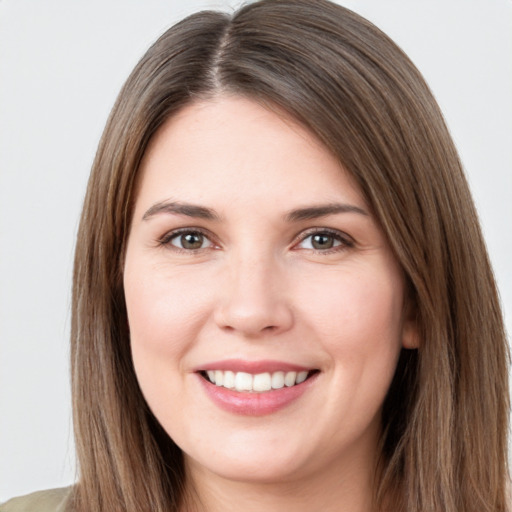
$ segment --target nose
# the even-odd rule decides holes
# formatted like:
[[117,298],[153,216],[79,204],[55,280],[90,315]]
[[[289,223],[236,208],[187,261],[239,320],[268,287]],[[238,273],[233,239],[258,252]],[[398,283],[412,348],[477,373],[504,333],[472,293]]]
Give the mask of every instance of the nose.
[[235,261],[231,261],[226,270],[226,278],[222,289],[219,294],[219,301],[216,307],[214,316],[217,326],[225,331],[231,331],[250,338],[285,332],[293,326],[293,315],[291,305],[287,296],[287,289],[285,273],[278,263],[269,258],[244,258],[240,256]]

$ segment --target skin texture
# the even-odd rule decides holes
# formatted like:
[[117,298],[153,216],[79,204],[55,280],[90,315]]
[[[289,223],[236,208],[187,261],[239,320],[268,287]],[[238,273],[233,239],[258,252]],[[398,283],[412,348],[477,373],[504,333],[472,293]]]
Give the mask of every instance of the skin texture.
[[[184,452],[188,483],[208,510],[282,510],[293,505],[294,510],[370,510],[371,486],[380,429],[379,414],[402,347],[416,347],[416,329],[406,313],[403,275],[361,193],[333,156],[307,131],[284,114],[239,97],[221,96],[188,106],[164,124],[153,139],[144,157],[125,261],[124,282],[134,365],[142,391],[156,418]],[[238,414],[221,409],[206,394],[197,369],[213,361],[235,358],[251,362],[265,360],[279,361],[319,370],[315,379],[298,399],[274,413],[257,416]],[[336,204],[352,205],[361,210],[336,213],[308,219],[287,219],[290,210]],[[188,203],[214,210],[215,219],[155,210],[163,202]],[[184,228],[204,234],[198,249],[183,249],[180,235],[173,232]],[[327,248],[314,248],[311,234],[327,231]]]

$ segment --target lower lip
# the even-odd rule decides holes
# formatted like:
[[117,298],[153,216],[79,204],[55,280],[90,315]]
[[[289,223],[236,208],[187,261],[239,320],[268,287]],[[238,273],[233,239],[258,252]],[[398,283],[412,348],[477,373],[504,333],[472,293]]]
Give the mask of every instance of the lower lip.
[[220,386],[213,384],[198,374],[198,376],[206,393],[213,402],[222,409],[229,412],[241,415],[252,416],[261,416],[271,414],[283,409],[301,397],[311,386],[319,374],[315,373],[305,381],[296,385],[266,392],[239,392]]

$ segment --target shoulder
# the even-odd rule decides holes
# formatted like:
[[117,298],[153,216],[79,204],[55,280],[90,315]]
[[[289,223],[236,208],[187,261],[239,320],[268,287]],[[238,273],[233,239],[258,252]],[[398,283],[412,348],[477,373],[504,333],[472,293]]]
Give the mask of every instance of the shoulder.
[[71,494],[73,487],[60,488],[35,492],[25,496],[14,498],[0,505],[0,512],[64,512],[67,500]]

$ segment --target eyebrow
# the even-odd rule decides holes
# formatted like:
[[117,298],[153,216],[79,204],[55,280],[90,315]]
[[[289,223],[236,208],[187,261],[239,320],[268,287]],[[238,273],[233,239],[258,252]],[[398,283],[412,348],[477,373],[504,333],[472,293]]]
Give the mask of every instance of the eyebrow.
[[369,213],[365,210],[357,206],[343,203],[331,203],[329,204],[295,209],[286,214],[285,219],[289,222],[293,222],[316,219],[330,215],[342,213],[355,213],[369,217]]
[[[221,217],[213,209],[206,207],[183,202],[163,201],[155,204],[148,209],[141,219],[146,220],[160,213],[176,214],[194,218],[198,218],[213,221],[220,221]],[[295,222],[315,219],[335,214],[346,213],[356,213],[365,216],[370,216],[367,211],[357,206],[343,203],[329,203],[329,204],[293,209],[284,216],[285,221],[290,222]]]
[[221,219],[218,214],[213,210],[209,208],[188,203],[163,201],[155,204],[148,209],[141,219],[146,220],[155,215],[161,213],[165,213],[176,214],[195,218],[199,218],[207,220],[217,221]]

